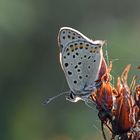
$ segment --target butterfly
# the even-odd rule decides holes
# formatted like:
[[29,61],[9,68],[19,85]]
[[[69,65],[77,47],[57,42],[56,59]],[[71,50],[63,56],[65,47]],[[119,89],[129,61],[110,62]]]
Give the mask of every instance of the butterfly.
[[[103,72],[106,68],[106,65],[103,57],[102,46],[104,45],[105,41],[100,40],[96,40],[94,41],[90,39],[78,31],[72,28],[68,27],[62,27],[59,32],[58,35],[58,44],[60,52],[60,62],[62,69],[64,72],[67,82],[69,86],[70,90],[69,94],[66,97],[66,99],[72,102],[76,102],[81,99],[82,100],[86,101],[88,98],[92,90],[93,91],[98,86],[96,82],[94,81],[98,80],[100,74],[103,74]],[[101,66],[105,69],[104,70],[100,70]]]

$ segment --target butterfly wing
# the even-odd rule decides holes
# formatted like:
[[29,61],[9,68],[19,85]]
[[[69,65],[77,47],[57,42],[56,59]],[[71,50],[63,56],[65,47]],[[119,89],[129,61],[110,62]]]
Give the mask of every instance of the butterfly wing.
[[60,61],[62,68],[64,72],[69,86],[72,92],[73,92],[76,94],[81,94],[83,91],[84,93],[85,88],[91,85],[94,85],[98,75],[102,60],[102,46],[104,42],[102,41],[93,41],[88,38],[79,32],[74,29],[68,27],[64,27],[60,29],[58,36],[58,44],[60,48]]

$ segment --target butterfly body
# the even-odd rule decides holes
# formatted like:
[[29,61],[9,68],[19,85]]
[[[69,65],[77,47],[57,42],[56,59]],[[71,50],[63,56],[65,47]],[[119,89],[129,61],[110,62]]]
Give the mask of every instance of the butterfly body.
[[102,47],[104,43],[104,41],[98,40],[94,41],[88,38],[78,31],[74,29],[68,27],[64,27],[60,29],[58,36],[58,43],[60,50],[60,60],[61,66],[65,74],[68,84],[70,88],[71,92],[70,96],[69,97],[70,101],[73,101],[71,97],[72,95],[75,103],[76,96],[77,97],[85,100],[92,90],[94,90],[96,82],[95,82],[98,78],[99,72],[101,65],[103,57],[102,51]]

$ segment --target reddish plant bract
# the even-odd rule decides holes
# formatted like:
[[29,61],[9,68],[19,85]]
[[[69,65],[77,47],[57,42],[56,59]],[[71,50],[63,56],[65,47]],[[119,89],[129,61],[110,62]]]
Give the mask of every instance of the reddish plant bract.
[[[99,79],[95,82],[100,83],[96,90],[97,91],[92,92],[90,97],[93,102],[96,103],[96,107],[99,111],[98,115],[100,119],[103,124],[107,125],[112,134],[112,138],[113,140],[116,135],[119,135],[120,137],[125,133],[130,132],[135,128],[136,124],[140,118],[140,85],[136,86],[134,94],[134,98],[133,99],[132,92],[127,83],[128,75],[131,65],[127,65],[122,74],[121,77],[118,77],[117,85],[115,89],[111,83],[110,72],[112,68],[112,62],[110,65],[106,70],[105,67],[105,62],[103,61],[101,66],[102,70],[100,70]],[[106,139],[105,135],[103,139]]]

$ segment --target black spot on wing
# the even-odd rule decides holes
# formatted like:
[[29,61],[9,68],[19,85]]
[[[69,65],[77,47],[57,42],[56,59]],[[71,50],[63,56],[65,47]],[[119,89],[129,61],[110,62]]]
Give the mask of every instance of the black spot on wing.
[[68,75],[72,75],[72,72],[70,71],[68,71]]
[[69,64],[67,63],[65,63],[65,67],[68,67]]

